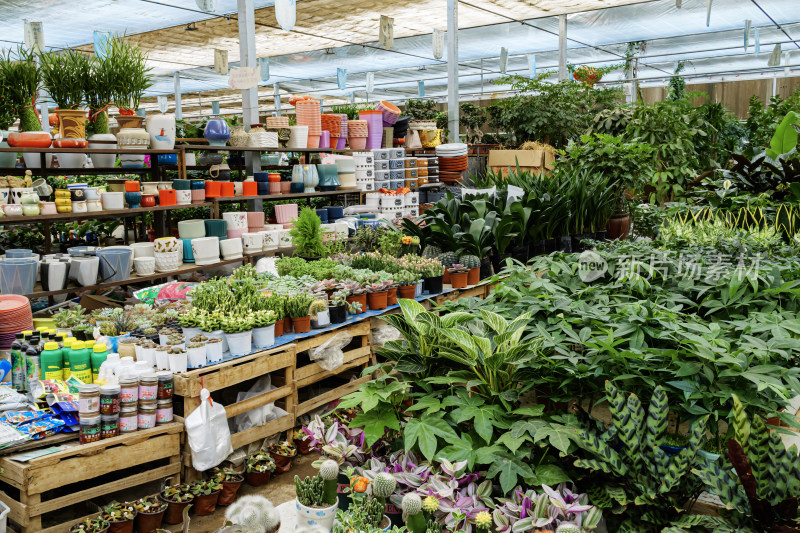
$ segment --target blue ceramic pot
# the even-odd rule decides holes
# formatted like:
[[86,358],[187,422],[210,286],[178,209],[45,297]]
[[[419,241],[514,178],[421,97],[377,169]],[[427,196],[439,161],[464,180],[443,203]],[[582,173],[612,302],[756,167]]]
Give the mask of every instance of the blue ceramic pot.
[[111,247],[107,248],[101,248],[96,251],[96,255],[100,258],[99,267],[99,273],[102,282],[107,282],[124,281],[129,279],[133,263],[133,249],[125,247]]
[[183,263],[193,263],[195,262],[193,254],[193,250],[191,244],[192,239],[181,239],[183,242]]
[[291,182],[290,191],[292,193],[303,193],[305,189],[305,184],[302,182]]
[[265,172],[256,172],[253,174],[255,182],[268,182],[268,177],[269,173]]
[[27,258],[31,257],[32,253],[32,249],[10,249],[6,251],[6,258],[11,259],[23,258]]
[[257,181],[257,194],[260,195],[266,195],[270,194],[269,189],[269,182],[264,181],[264,182]]
[[38,261],[32,257],[22,258],[7,259],[0,261],[0,293],[5,294],[16,294],[23,295],[32,293],[34,289],[35,285],[38,267]]
[[205,227],[206,233],[206,237],[211,237],[215,236],[222,240],[227,239],[227,222],[224,220],[204,220]]
[[68,249],[69,256],[92,256],[96,255],[96,251],[98,248],[94,246],[75,246]]
[[135,209],[140,207],[142,194],[141,192],[125,192],[124,195],[125,201],[130,209]]
[[318,186],[323,190],[334,190],[339,187],[340,183],[338,177],[338,169],[336,165],[323,165],[317,165],[318,177]]
[[327,223],[328,221],[328,213],[327,209],[317,209],[316,212],[317,215],[320,219],[322,223]]
[[191,180],[190,183],[190,190],[204,190],[205,188],[205,180]]
[[343,218],[343,207],[339,206],[326,206],[328,217],[328,221],[334,221],[338,219]]
[[158,154],[157,160],[159,164],[166,165],[177,165],[178,161],[178,154]]
[[172,182],[174,190],[190,190],[190,181],[186,179],[176,179]]
[[208,141],[210,146],[225,146],[231,134],[228,124],[223,120],[218,118],[209,120],[204,131],[204,138]]

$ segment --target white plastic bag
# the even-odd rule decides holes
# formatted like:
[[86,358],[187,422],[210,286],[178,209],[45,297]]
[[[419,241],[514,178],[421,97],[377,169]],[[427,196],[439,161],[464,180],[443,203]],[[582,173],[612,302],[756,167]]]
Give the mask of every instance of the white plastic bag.
[[326,342],[316,348],[309,350],[309,356],[311,360],[317,362],[325,371],[333,371],[343,365],[343,348],[349,344],[352,340],[353,336],[343,331],[338,333]]
[[192,455],[192,467],[199,471],[205,471],[218,465],[230,455],[233,451],[225,409],[220,403],[210,401],[210,394],[208,390],[203,388],[200,395],[201,401],[200,406],[188,415],[185,420],[185,426],[188,440]]
[[[251,428],[265,424],[273,410],[274,403],[270,403],[263,406],[257,407],[235,416],[233,422],[233,430],[237,433]],[[270,375],[267,374],[255,382],[247,392],[239,392],[237,395],[237,403],[277,388],[271,385]]]
[[386,342],[394,340],[399,340],[403,338],[401,332],[394,327],[388,324],[382,324],[372,329],[373,342],[372,343],[373,348],[381,348]]

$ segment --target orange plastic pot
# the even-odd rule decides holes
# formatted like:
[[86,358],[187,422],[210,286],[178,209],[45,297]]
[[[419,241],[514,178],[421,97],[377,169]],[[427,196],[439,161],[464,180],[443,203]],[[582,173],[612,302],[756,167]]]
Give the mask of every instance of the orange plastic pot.
[[397,297],[401,299],[415,299],[416,287],[416,283],[411,285],[403,285],[397,288],[398,293]]
[[477,268],[470,269],[467,275],[467,285],[477,285],[480,281],[480,267],[475,267]]
[[384,292],[368,293],[367,298],[368,305],[370,310],[381,310],[387,308],[388,291],[382,291]]
[[305,316],[307,317],[291,318],[293,327],[295,333],[308,333],[310,330],[310,316]]
[[220,182],[220,197],[232,197],[235,195],[234,188],[234,182]]
[[171,206],[177,204],[176,195],[176,191],[173,189],[163,189],[159,191],[159,205],[164,206]]
[[125,181],[124,188],[125,186],[125,192],[140,192],[140,182],[138,181]]
[[284,333],[284,322],[283,320],[279,320],[275,322],[274,326],[274,337],[279,337],[283,335]]
[[257,183],[254,181],[252,182],[246,181],[243,184],[243,196],[258,196]]
[[387,306],[397,305],[397,288],[395,287],[396,288],[391,288],[388,290],[387,297]]
[[206,197],[209,198],[219,197],[221,190],[221,184],[222,183],[208,180],[205,183],[205,189]]
[[452,272],[450,275],[450,283],[453,289],[457,289],[461,288],[466,287],[468,274],[467,272],[463,272],[459,273]]

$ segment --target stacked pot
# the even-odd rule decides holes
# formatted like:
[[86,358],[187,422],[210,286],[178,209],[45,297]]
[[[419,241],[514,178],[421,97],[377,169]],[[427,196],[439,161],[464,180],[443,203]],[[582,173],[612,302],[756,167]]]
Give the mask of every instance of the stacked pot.
[[321,107],[318,101],[311,99],[306,99],[295,102],[297,121],[298,126],[308,126],[308,135],[307,148],[318,148],[322,129],[321,124]]
[[351,149],[356,150],[362,150],[366,148],[367,142],[369,135],[369,127],[366,120],[352,120],[347,122],[348,134],[348,141]]

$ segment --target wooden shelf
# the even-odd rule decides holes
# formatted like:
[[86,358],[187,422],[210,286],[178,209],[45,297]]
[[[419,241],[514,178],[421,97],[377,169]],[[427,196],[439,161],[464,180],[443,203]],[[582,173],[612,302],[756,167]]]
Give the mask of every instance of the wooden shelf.
[[[135,168],[51,168],[47,169],[52,174],[57,174],[60,172],[71,175],[102,175],[125,174],[148,174],[152,172],[151,167]],[[26,170],[31,170],[32,174],[36,171],[41,171],[41,169],[30,169],[23,167],[15,167],[13,168],[0,168],[0,174],[9,175],[25,175]]]
[[351,189],[339,189],[335,191],[320,191],[312,193],[292,193],[269,195],[245,196],[206,198],[213,202],[221,203],[228,202],[241,202],[249,200],[271,200],[294,199],[333,196],[358,193],[361,191],[355,187]]
[[89,154],[93,153],[118,154],[139,154],[143,155],[154,154],[178,154],[181,150],[176,148],[171,150],[141,149],[83,148],[52,148],[54,147],[42,148],[14,147],[0,147],[0,152],[31,153],[74,153]]
[[157,206],[132,209],[128,208],[121,210],[106,210],[94,212],[78,213],[60,213],[48,215],[5,217],[0,218],[0,226],[9,225],[32,224],[46,222],[71,221],[75,220],[92,219],[126,217],[135,216],[152,212],[173,210],[197,207],[212,207],[212,203],[204,202],[203,203],[175,205],[169,206]]
[[223,146],[197,145],[181,145],[180,148],[185,150],[218,151],[245,152],[263,152],[286,153],[327,153],[348,154],[353,152],[350,149],[340,150],[325,148],[319,148],[315,149],[311,148],[302,149],[296,148],[281,148],[259,147],[245,147]]
[[41,285],[37,284],[34,292],[26,295],[30,299],[84,291],[89,291],[142,282],[152,281],[182,274],[192,273],[200,270],[207,269],[239,262],[249,262],[251,257],[248,253],[241,258],[225,260],[209,265],[203,265],[199,266],[193,263],[184,263],[175,270],[168,272],[157,272],[154,274],[146,276],[139,276],[133,273],[128,280],[101,283],[80,287],[74,287],[53,291],[47,291],[41,290]]

